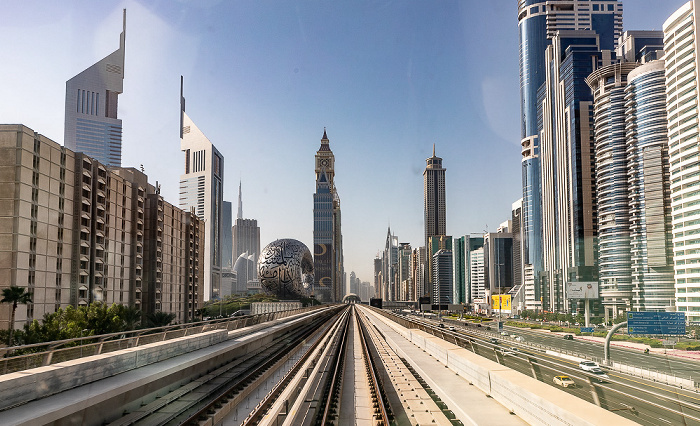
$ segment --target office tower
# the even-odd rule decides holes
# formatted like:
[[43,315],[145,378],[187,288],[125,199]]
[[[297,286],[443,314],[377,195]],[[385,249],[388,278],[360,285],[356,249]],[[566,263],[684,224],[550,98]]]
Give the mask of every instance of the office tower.
[[315,156],[316,191],[314,195],[314,269],[315,273],[314,294],[317,299],[326,302],[340,302],[344,289],[341,221],[340,200],[334,181],[335,171],[334,167],[335,159],[329,145],[329,141],[325,128],[320,147]]
[[488,233],[484,234],[483,255],[485,290],[491,294],[506,294],[513,286],[513,240],[512,235],[509,231],[510,225],[510,220],[500,225],[496,233]]
[[475,306],[481,304],[488,303],[486,292],[487,289],[485,276],[484,253],[484,248],[483,246],[472,251],[470,255],[470,293],[471,301]]
[[454,292],[453,299],[454,303],[461,303],[468,304],[473,302],[471,287],[472,287],[471,273],[472,259],[473,252],[483,246],[484,240],[483,236],[470,235],[466,235],[461,237],[453,239],[453,282]]
[[612,51],[600,52],[601,37],[593,31],[558,31],[545,51],[546,77],[538,95],[540,115],[538,121],[541,169],[542,226],[543,240],[543,271],[540,276],[543,289],[550,304],[546,308],[558,312],[569,312],[572,308],[566,294],[568,282],[597,280],[596,237],[597,227],[594,143],[592,113],[593,96],[585,80],[601,57],[609,64]]
[[452,300],[456,303],[464,303],[469,299],[466,295],[468,286],[467,281],[467,275],[469,270],[468,261],[469,252],[465,249],[465,244],[468,239],[468,236],[463,236],[453,239],[452,253],[453,257],[453,291]]
[[382,272],[381,274],[382,268],[382,258],[378,255],[374,260],[373,264],[374,268],[374,285],[375,293],[370,296],[373,298],[377,298],[381,297],[381,286]]
[[406,301],[415,300],[415,290],[412,282],[410,265],[412,252],[410,243],[400,243],[398,247],[397,272],[396,270],[397,277],[396,281],[399,285],[399,290],[397,300]]
[[667,99],[666,109],[668,120],[668,143],[669,149],[674,258],[674,272],[677,310],[685,313],[687,322],[700,321],[700,299],[688,296],[700,292],[700,270],[696,267],[700,262],[700,241],[697,237],[700,219],[700,194],[695,189],[700,183],[700,174],[696,159],[700,143],[700,136],[697,125],[698,121],[697,100],[700,93],[698,78],[697,60],[699,52],[697,41],[698,33],[698,25],[697,14],[700,9],[700,1],[693,0],[686,3],[671,15],[663,24],[664,42],[665,79]]
[[382,275],[383,279],[382,284],[382,289],[383,293],[381,297],[384,300],[392,301],[397,300],[397,282],[396,284],[398,265],[398,252],[399,248],[398,237],[392,234],[389,226],[387,234],[382,260]]
[[601,35],[600,49],[613,50],[615,41],[622,31],[622,3],[618,1],[558,0],[553,1],[521,0],[518,3],[518,16],[520,69],[522,184],[523,190],[522,213],[522,243],[523,249],[521,261],[528,275],[539,281],[543,261],[542,208],[543,202],[540,198],[542,181],[541,173],[553,165],[543,162],[540,155],[540,144],[538,132],[538,92],[545,80],[545,51],[558,31],[569,30],[592,30]]
[[[651,259],[651,265],[647,261],[646,243],[647,231],[651,231],[652,240],[660,238],[656,233],[661,232],[663,263],[667,263],[665,233],[662,153],[658,145],[665,144],[666,136],[658,133],[658,123],[663,130],[665,121],[663,109],[665,99],[648,95],[650,87],[642,78],[645,102],[654,100],[657,104],[656,117],[650,117],[656,123],[657,131],[651,135],[648,128],[637,138],[637,126],[650,119],[645,113],[654,105],[642,105],[643,116],[635,117],[632,107],[634,87],[629,87],[629,74],[639,66],[640,62],[626,62],[638,58],[646,61],[662,43],[660,32],[625,32],[621,44],[612,60],[604,52],[600,67],[591,73],[586,80],[594,95],[595,152],[598,222],[598,247],[600,291],[606,318],[614,317],[633,308],[632,299],[635,291],[642,291],[638,278],[633,286],[633,275],[640,277],[649,266],[660,267],[660,259]],[[632,273],[632,237],[635,233],[636,272]],[[640,159],[643,167],[647,167],[648,176],[639,166]],[[648,210],[646,206],[646,194],[650,196]],[[632,209],[636,209],[634,221],[631,216]],[[650,279],[649,286],[655,286],[654,279]],[[651,222],[646,222],[647,211]],[[657,228],[658,217],[662,220]],[[638,157],[636,151],[642,154],[642,158]],[[658,168],[653,166],[654,162],[658,163]]]
[[[17,327],[68,306],[84,306],[94,302],[115,303],[136,307],[146,314],[159,310],[175,313],[178,322],[193,318],[192,313],[202,304],[197,299],[199,282],[198,275],[199,243],[205,236],[197,233],[199,219],[165,202],[159,194],[158,187],[149,184],[146,175],[133,168],[107,167],[89,156],[72,151],[22,125],[0,125],[0,158],[15,159],[0,167],[0,202],[8,208],[0,212],[0,220],[9,225],[0,229],[0,275],[4,287],[12,285],[26,288],[33,293],[33,303],[17,308]],[[0,306],[0,321],[6,321],[10,314]]]
[[513,236],[513,288],[511,289],[512,299],[512,305],[514,309],[523,310],[525,303],[525,284],[523,280],[525,265],[522,261],[523,248],[522,239],[522,197],[512,204],[511,213],[511,223],[512,227],[511,232]]
[[118,96],[123,90],[125,45],[126,9],[123,13],[123,30],[120,36],[120,48],[66,82],[65,124],[64,131],[64,145],[74,152],[82,152],[91,157],[96,159],[106,166],[121,166],[122,136],[122,121],[117,118]]
[[[433,264],[434,256],[440,250],[452,251],[453,243],[452,236],[438,235],[433,235],[428,238],[428,244],[426,252],[426,256],[428,260],[426,267],[432,271],[428,274],[429,280],[425,289],[431,293],[427,294],[431,297],[431,300],[438,300],[432,295],[432,291],[435,287],[435,278],[432,273],[435,269]],[[452,299],[452,295],[450,295],[450,299]]]
[[180,208],[187,210],[194,208],[197,216],[205,221],[206,244],[204,248],[204,300],[217,299],[221,297],[222,231],[224,164],[224,157],[195,124],[185,112],[185,99],[183,95],[183,81],[181,76],[180,98],[181,102],[180,115],[180,129],[181,151],[185,153],[185,170],[180,179],[180,195],[179,204]]
[[223,201],[222,206],[222,224],[221,255],[222,259],[221,272],[221,294],[223,298],[234,293],[236,284],[235,275],[233,269],[233,235],[232,230],[233,226],[232,221],[232,203],[227,201]]
[[431,303],[439,305],[439,309],[447,309],[447,305],[452,303],[453,289],[453,285],[452,281],[453,275],[452,254],[450,249],[441,249],[433,255],[433,279],[431,297]]
[[233,239],[232,208],[232,203],[228,201],[223,201],[222,206],[222,232],[221,255],[221,266],[230,270],[233,268]]
[[430,251],[429,239],[433,236],[446,235],[446,214],[445,191],[445,173],[446,169],[442,167],[442,158],[435,156],[435,145],[433,145],[433,154],[431,158],[426,159],[426,167],[423,174],[424,180],[424,214],[425,242],[428,249],[427,257],[428,261],[427,270],[428,271],[427,282],[432,283],[432,260],[434,252]]
[[425,280],[427,274],[425,270],[426,266],[426,247],[419,247],[412,250],[410,269],[411,269],[411,278],[415,292],[416,301],[418,301],[420,297],[424,297],[429,295],[429,290],[425,287],[427,287]]
[[640,66],[629,73],[625,90],[627,158],[630,201],[630,228],[632,283],[632,310],[671,310],[675,305],[675,294],[673,268],[672,223],[668,140],[667,133],[665,75],[664,60],[653,60]]
[[[260,251],[260,229],[255,219],[243,219],[242,196],[242,183],[239,181],[239,192],[237,217],[232,230],[233,238],[233,254],[234,268],[238,271],[243,271],[243,275],[236,277],[236,286],[233,292],[244,293],[248,292],[248,281],[257,280],[257,269],[256,265]],[[245,266],[235,266],[240,258]],[[253,267],[247,262],[253,260]]]

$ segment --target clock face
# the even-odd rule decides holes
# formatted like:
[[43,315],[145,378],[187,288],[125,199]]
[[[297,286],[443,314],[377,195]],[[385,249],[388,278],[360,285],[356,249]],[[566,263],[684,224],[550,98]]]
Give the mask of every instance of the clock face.
[[329,165],[329,161],[326,159],[321,159],[319,163],[320,163],[320,166],[327,167]]

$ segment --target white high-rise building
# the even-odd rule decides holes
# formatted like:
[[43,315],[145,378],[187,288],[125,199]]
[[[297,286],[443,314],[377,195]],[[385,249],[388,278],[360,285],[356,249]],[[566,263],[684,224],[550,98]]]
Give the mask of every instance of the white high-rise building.
[[663,26],[664,37],[666,93],[666,109],[668,120],[668,138],[670,162],[671,200],[673,234],[675,291],[677,310],[685,312],[687,321],[700,321],[700,190],[700,135],[698,127],[699,118],[697,101],[700,91],[698,77],[698,27],[697,14],[700,9],[700,0],[692,0],[683,5],[666,20]]
[[117,118],[118,96],[123,90],[125,47],[126,9],[123,13],[123,31],[120,36],[120,46],[117,50],[83,71],[66,82],[65,124],[64,131],[64,146],[75,152],[82,152],[107,166],[121,167],[122,145],[122,121]]
[[197,216],[205,221],[204,278],[204,301],[221,297],[222,235],[224,157],[193,122],[185,112],[185,101],[182,90],[182,77],[181,79],[181,127],[180,131],[181,149],[185,154],[185,172],[180,179],[180,192],[179,207],[185,209],[194,208]]

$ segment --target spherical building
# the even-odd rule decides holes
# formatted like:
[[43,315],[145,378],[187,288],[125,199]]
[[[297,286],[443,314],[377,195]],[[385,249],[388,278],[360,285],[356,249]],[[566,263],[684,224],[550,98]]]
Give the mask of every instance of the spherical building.
[[269,244],[262,250],[258,260],[258,274],[261,286],[266,291],[284,299],[300,297],[309,293],[310,287],[313,282],[313,258],[307,246],[297,240],[291,239],[278,239]]

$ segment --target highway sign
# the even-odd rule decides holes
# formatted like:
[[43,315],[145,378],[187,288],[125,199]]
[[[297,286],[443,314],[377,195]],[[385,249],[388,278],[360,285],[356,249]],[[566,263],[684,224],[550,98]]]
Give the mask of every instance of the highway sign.
[[581,327],[580,330],[580,332],[585,333],[590,333],[594,332],[594,327]]
[[685,326],[685,314],[682,312],[658,312],[645,311],[641,312],[627,312],[627,320],[628,334],[649,334],[672,335],[683,335],[686,333]]

